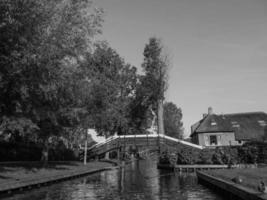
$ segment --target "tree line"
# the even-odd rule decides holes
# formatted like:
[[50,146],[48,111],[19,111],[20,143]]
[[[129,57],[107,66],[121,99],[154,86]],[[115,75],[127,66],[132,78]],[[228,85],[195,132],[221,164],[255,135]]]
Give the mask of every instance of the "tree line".
[[154,37],[150,38],[144,49],[143,74],[138,74],[136,67],[128,63],[105,41],[96,40],[97,36],[102,33],[103,17],[103,10],[94,7],[91,1],[87,0],[0,0],[0,7],[0,91],[0,138],[9,141],[14,141],[18,140],[23,142],[32,141],[41,144],[46,155],[44,159],[48,157],[47,153],[50,145],[62,140],[71,148],[80,142],[81,135],[85,134],[88,128],[93,128],[101,135],[109,136],[115,134],[144,134],[155,118],[158,131],[176,137],[182,137],[182,111],[171,102],[163,104],[164,100],[164,93],[167,89],[168,59],[163,53],[162,41]]

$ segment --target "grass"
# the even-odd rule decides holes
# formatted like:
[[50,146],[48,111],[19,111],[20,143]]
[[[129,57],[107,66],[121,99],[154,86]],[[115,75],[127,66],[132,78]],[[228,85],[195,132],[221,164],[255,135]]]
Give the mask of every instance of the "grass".
[[253,188],[251,189],[257,190],[258,185],[261,180],[264,181],[265,185],[267,185],[267,167],[262,167],[264,168],[256,168],[236,169],[230,169],[212,170],[208,171],[209,174],[223,179],[228,181],[232,182],[231,178],[232,179],[238,176],[241,177],[242,181],[240,184],[246,187]]
[[42,165],[38,165],[32,164],[34,165],[26,165],[6,166],[1,165],[0,170],[0,188],[2,184],[3,185],[10,184],[14,184],[23,181],[34,180],[38,180],[43,178],[68,174],[75,172],[83,171],[92,169],[93,170],[111,166],[111,164],[110,163],[98,162],[90,162],[86,165],[82,165],[84,164],[80,162],[71,162],[69,163],[64,163],[50,164],[46,167],[42,167]]

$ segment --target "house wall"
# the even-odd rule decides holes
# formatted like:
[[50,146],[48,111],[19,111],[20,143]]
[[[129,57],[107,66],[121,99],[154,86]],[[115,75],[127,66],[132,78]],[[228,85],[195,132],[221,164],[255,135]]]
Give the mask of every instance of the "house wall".
[[[198,138],[198,141],[199,145],[206,146],[223,146],[236,145],[240,145],[242,144],[235,140],[235,133],[233,132],[216,132],[212,133],[201,133],[197,134]],[[210,136],[216,136],[217,141],[217,145],[213,144],[210,143]]]
[[199,134],[194,134],[191,138],[192,143],[197,144],[199,144],[198,135]]

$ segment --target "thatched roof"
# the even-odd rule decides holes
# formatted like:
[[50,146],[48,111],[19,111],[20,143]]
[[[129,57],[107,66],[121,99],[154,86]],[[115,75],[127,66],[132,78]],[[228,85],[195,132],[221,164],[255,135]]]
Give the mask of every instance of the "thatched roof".
[[214,114],[208,115],[198,122],[192,126],[192,131],[191,136],[198,133],[215,132],[235,132],[236,140],[261,140],[265,134],[267,137],[267,114],[263,112],[252,112],[250,113],[242,113],[230,114],[218,115]]

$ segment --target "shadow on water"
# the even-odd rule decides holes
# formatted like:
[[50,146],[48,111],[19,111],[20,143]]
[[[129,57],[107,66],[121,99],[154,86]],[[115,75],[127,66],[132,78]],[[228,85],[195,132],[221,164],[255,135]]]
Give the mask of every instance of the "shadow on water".
[[16,194],[5,199],[8,200],[24,200],[28,199],[49,200],[79,200],[83,199],[94,200],[155,200],[196,200],[209,199],[224,200],[220,196],[207,188],[198,184],[195,174],[176,174],[169,171],[161,170],[157,170],[155,161],[144,160],[133,162],[120,169],[103,172],[86,177],[56,184],[46,187],[25,192],[20,194]]

